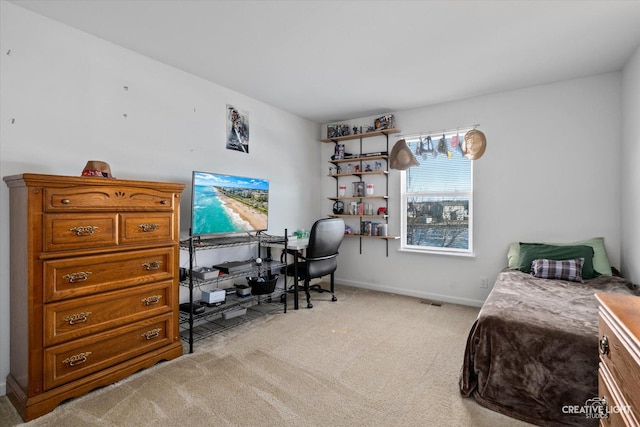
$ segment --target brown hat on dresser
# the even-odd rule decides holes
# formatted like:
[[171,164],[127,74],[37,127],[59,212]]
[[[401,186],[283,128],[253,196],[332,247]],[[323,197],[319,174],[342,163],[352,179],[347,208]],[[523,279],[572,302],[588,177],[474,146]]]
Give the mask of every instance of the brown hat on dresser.
[[392,149],[390,156],[390,168],[394,169],[403,170],[409,169],[411,167],[419,165],[419,163],[416,159],[406,143],[405,139],[399,139],[396,143]]
[[108,178],[113,178],[112,176],[110,167],[108,163],[101,161],[89,160],[81,174],[83,176],[90,176]]

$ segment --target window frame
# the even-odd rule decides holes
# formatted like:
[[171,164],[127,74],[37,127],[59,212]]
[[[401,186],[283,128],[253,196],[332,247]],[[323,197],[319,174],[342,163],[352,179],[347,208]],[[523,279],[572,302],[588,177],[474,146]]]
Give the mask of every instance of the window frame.
[[[401,170],[400,179],[400,220],[401,224],[400,229],[400,247],[398,251],[452,256],[475,257],[474,248],[473,230],[474,216],[474,161],[470,159],[470,191],[448,192],[416,192],[408,193],[406,188],[407,170]],[[407,242],[408,211],[407,213],[409,199],[414,197],[468,197],[468,249],[438,247],[430,246],[408,245]],[[428,135],[415,135],[415,137],[405,137],[408,143],[420,137],[425,137]]]

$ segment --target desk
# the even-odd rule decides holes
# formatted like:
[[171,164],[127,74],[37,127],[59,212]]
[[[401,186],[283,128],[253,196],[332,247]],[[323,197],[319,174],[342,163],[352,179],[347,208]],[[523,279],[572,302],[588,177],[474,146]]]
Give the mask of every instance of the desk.
[[[302,252],[308,247],[309,239],[288,239],[286,247],[288,251]],[[294,254],[294,309],[297,310],[299,309],[299,298],[298,291],[299,293],[298,282],[298,258],[297,254]],[[261,245],[264,247],[275,247],[284,249],[285,245],[282,243],[272,243],[266,242]],[[286,296],[287,276],[285,268],[285,298]]]

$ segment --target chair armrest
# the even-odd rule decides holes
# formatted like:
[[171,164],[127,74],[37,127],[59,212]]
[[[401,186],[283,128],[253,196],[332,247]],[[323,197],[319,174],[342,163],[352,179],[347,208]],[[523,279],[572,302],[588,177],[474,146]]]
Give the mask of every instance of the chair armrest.
[[284,250],[281,254],[281,262],[284,262],[284,256],[287,254],[292,255],[302,260],[306,260],[307,258],[303,256],[300,252],[300,251],[289,249],[287,249],[286,252]]
[[326,260],[334,258],[338,256],[338,253],[320,257],[312,257],[304,258],[308,261],[319,261]]

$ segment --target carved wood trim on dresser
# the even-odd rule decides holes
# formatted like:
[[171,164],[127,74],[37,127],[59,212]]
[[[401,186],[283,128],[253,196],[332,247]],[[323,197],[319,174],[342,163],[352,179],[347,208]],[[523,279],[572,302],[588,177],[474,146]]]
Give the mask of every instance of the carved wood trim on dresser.
[[183,354],[178,325],[179,205],[184,184],[83,177],[73,177],[33,174],[23,174],[3,178],[10,190],[11,251],[10,296],[10,373],[7,378],[7,395],[24,420],[28,421],[51,411],[64,400],[82,395],[98,387],[112,383],[163,360],[173,359]]
[[634,296],[601,293],[595,295],[600,303],[599,316],[599,346],[600,360],[598,376],[599,380],[599,394],[608,416],[600,419],[600,426],[640,426],[640,297]]

